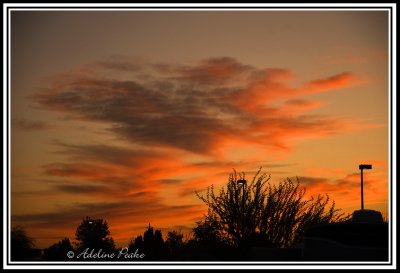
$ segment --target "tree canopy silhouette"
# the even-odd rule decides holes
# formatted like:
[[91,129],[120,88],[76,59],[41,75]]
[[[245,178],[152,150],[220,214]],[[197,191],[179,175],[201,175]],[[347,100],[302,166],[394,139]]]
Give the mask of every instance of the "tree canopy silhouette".
[[44,259],[47,260],[61,261],[70,260],[67,256],[67,252],[74,250],[70,241],[69,238],[65,238],[57,243],[56,243],[44,250]]
[[169,256],[172,258],[176,258],[181,257],[182,253],[184,249],[184,245],[185,243],[183,239],[184,235],[181,233],[175,230],[168,232],[167,237],[165,242],[169,251]]
[[35,254],[35,246],[33,238],[29,237],[23,227],[19,226],[16,226],[11,228],[11,260],[15,261],[28,259],[33,257]]
[[[283,247],[288,247],[301,241],[305,230],[312,225],[318,224],[347,221],[350,216],[335,208],[335,202],[330,203],[329,196],[319,195],[306,200],[305,195],[306,189],[300,186],[300,182],[298,178],[294,181],[288,178],[276,185],[269,183],[270,175],[261,172],[261,167],[249,183],[244,183],[245,173],[239,174],[235,171],[230,174],[226,187],[222,187],[218,193],[215,192],[213,185],[207,188],[207,192],[205,196],[196,193],[199,199],[203,201],[208,207],[208,213],[202,223],[193,231],[200,234],[203,230],[208,230],[207,236],[215,236],[221,240],[228,241],[236,245],[241,245],[261,243],[266,246]],[[205,224],[208,229],[203,229]],[[242,184],[237,183],[240,179]]]
[[78,242],[78,246],[77,244],[79,250],[83,250],[87,248],[97,250],[101,249],[105,252],[110,252],[115,249],[115,245],[113,239],[109,236],[110,234],[108,224],[105,220],[101,219],[96,219],[87,217],[82,220],[81,224],[77,227],[76,234],[76,239]]

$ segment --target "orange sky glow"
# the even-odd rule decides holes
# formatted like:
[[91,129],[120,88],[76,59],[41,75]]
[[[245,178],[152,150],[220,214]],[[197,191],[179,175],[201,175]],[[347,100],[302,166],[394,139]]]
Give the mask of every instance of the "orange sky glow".
[[344,212],[351,212],[360,208],[360,183],[359,164],[373,164],[373,169],[365,172],[365,208],[380,210],[388,218],[389,182],[389,162],[388,13],[384,11],[277,11],[271,10],[243,11],[13,11],[11,15],[11,225],[23,225],[39,247],[46,247],[66,236],[73,240],[76,227],[85,216],[102,218],[108,221],[111,233],[118,246],[125,246],[130,239],[144,232],[149,223],[162,231],[181,230],[188,233],[207,210],[195,194],[213,184],[217,189],[226,183],[233,168],[251,178],[260,167],[272,177],[271,182],[276,183],[288,177],[298,177],[307,190],[307,196],[327,193]]

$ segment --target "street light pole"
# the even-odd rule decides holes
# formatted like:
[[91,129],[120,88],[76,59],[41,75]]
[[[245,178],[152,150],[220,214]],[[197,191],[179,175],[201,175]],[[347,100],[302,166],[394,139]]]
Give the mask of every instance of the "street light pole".
[[362,164],[358,166],[361,171],[361,210],[364,210],[364,205],[363,188],[363,170],[366,169],[372,169],[372,165],[370,164]]
[[363,190],[363,170],[361,167],[361,210],[364,210],[364,205]]
[[238,185],[242,185],[242,205],[244,209],[244,204],[245,200],[244,195],[245,191],[244,193],[245,189],[244,188],[245,186],[247,181],[245,179],[241,179],[237,181]]
[[238,185],[242,185],[242,230],[243,228],[242,232],[244,233],[244,220],[245,216],[244,218],[245,201],[245,196],[244,198],[245,191],[244,187],[245,187],[247,181],[244,179],[239,179],[241,180],[237,180]]

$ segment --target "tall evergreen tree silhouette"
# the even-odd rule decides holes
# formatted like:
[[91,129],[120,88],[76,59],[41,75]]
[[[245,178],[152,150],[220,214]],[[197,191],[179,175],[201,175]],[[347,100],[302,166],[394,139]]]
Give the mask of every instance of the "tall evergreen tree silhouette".
[[144,233],[143,237],[140,235],[130,242],[129,247],[130,251],[133,252],[137,249],[141,252],[145,254],[144,260],[165,260],[168,256],[168,252],[167,247],[163,239],[161,230],[154,230],[149,224],[148,228]]

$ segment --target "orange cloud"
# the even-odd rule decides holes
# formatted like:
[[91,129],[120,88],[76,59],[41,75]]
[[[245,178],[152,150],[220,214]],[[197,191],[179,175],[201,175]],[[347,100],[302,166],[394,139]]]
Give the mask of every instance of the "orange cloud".
[[302,89],[303,89],[305,93],[311,93],[320,92],[337,89],[343,88],[355,85],[357,82],[355,75],[349,72],[343,72],[343,73],[336,75],[323,79],[314,80],[307,83],[305,85]]

